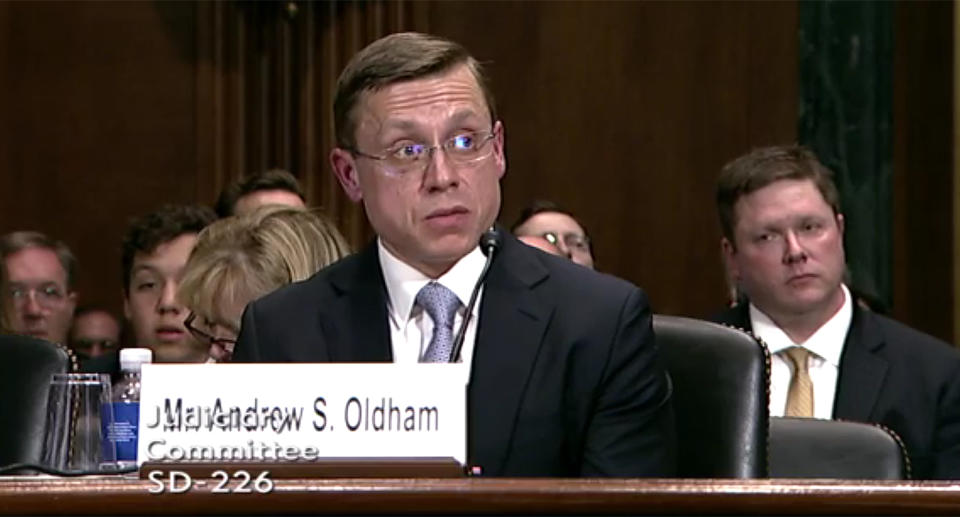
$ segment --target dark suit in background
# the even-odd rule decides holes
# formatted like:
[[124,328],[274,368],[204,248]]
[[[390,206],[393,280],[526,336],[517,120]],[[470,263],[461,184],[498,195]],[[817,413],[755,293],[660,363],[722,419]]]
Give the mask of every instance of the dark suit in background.
[[[673,476],[675,444],[669,382],[658,359],[651,324],[651,313],[644,293],[631,284],[530,248],[507,234],[490,270],[481,303],[468,395],[468,462],[482,467],[485,475],[512,476]],[[386,290],[375,243],[358,254],[333,265],[304,282],[287,287],[247,306],[233,360],[240,362],[381,362],[392,361]]]
[[[948,344],[910,328],[896,321],[860,308],[854,302],[853,315],[841,357],[833,413],[835,419],[879,423],[892,429],[903,439],[910,457],[914,479],[960,479],[960,354]],[[715,321],[751,330],[748,304],[742,304],[717,315]]]

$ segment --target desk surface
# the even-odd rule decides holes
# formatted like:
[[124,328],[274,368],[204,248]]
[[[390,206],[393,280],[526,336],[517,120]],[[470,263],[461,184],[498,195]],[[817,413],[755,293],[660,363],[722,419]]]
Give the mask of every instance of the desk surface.
[[[193,487],[183,493],[150,494],[150,490],[158,490],[158,482],[120,477],[60,478],[19,476],[0,479],[0,513],[155,514],[213,513],[220,514],[464,514],[476,513],[545,514],[842,514],[960,514],[960,482],[906,482],[777,480],[506,479],[276,479],[270,493],[214,494],[215,482],[193,480]],[[232,481],[226,488],[233,490],[239,485]]]

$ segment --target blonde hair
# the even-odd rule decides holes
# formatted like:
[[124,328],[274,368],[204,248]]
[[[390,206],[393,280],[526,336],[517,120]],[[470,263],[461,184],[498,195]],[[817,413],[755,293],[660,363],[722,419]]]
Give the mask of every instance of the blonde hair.
[[179,300],[200,316],[223,318],[222,307],[233,302],[246,303],[289,283],[305,280],[324,267],[349,254],[349,248],[343,236],[327,218],[308,209],[268,204],[247,215],[227,217],[212,224],[199,233],[198,239],[186,265],[178,293]]

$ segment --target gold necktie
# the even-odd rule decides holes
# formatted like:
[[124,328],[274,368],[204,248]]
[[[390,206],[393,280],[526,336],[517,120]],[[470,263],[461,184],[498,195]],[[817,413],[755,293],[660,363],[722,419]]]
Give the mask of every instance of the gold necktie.
[[814,405],[813,396],[813,386],[809,375],[808,366],[809,351],[800,347],[792,347],[785,350],[784,354],[794,365],[793,375],[790,383],[786,406],[785,415],[789,417],[801,417],[812,418]]

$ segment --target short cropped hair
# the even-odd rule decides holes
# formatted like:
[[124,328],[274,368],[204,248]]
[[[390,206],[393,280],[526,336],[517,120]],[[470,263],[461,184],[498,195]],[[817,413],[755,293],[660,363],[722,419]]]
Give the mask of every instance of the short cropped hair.
[[265,205],[248,214],[221,219],[202,231],[187,263],[178,293],[181,303],[198,313],[207,316],[219,315],[221,305],[227,301],[255,299],[291,282],[305,280],[324,267],[347,255],[350,251],[346,241],[330,220],[318,213],[304,208],[275,205]]
[[734,247],[734,231],[736,224],[734,208],[739,199],[775,182],[783,180],[811,180],[837,216],[841,213],[839,193],[833,181],[833,173],[817,159],[816,155],[809,149],[796,145],[784,145],[759,148],[739,157],[728,163],[722,168],[717,184],[716,199],[719,218],[723,234]]
[[551,201],[545,200],[535,200],[524,208],[517,219],[510,228],[511,233],[515,233],[523,224],[536,215],[543,213],[558,213],[566,215],[573,219],[583,228],[586,234],[586,229],[582,223],[575,217],[573,213],[563,208],[559,205]]
[[122,283],[125,293],[129,293],[130,277],[136,253],[152,253],[159,246],[186,234],[198,234],[207,226],[217,219],[216,214],[208,207],[200,205],[166,205],[156,211],[132,220],[126,232],[122,242]]
[[66,286],[68,290],[73,290],[77,265],[76,258],[67,245],[60,241],[55,240],[42,233],[34,231],[17,231],[0,236],[0,273],[4,279],[7,275],[5,267],[7,257],[28,248],[40,248],[49,250],[55,254],[66,274]]
[[296,195],[306,203],[305,195],[296,177],[291,173],[282,169],[272,169],[264,172],[244,177],[229,184],[222,190],[215,205],[215,209],[219,217],[226,217],[234,215],[237,202],[244,196],[251,193],[261,191],[279,190],[289,192]]
[[465,64],[477,82],[483,94],[492,123],[497,120],[494,97],[479,62],[470,55],[464,47],[454,42],[435,36],[419,33],[408,32],[389,35],[370,44],[354,56],[343,70],[337,82],[334,100],[334,120],[336,140],[339,147],[350,150],[355,149],[356,143],[355,136],[356,122],[353,118],[353,112],[363,93],[374,92],[395,83],[413,80],[447,71],[461,64]]
[[590,254],[595,264],[597,256],[595,245],[588,229],[573,213],[554,202],[546,200],[535,200],[523,209],[517,219],[510,228],[512,234],[517,235],[518,229],[530,219],[539,214],[544,213],[558,213],[566,215],[575,221],[583,230],[590,243]]

